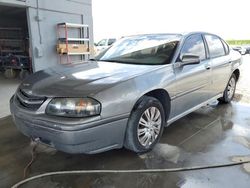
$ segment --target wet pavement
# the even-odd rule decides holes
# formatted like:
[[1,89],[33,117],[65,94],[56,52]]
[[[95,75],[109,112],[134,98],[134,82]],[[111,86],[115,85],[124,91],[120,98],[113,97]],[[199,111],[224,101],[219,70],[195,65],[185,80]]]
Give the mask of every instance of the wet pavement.
[[[244,69],[239,85],[242,84],[237,90],[235,100],[230,104],[219,104],[215,102],[196,111],[177,121],[165,129],[159,144],[150,152],[142,155],[138,155],[124,149],[109,151],[104,153],[93,155],[72,155],[64,153],[39,145],[36,151],[36,157],[27,176],[29,177],[47,172],[70,170],[92,170],[99,169],[103,170],[114,169],[142,169],[169,168],[203,166],[218,164],[225,164],[246,159],[250,159],[250,103],[248,93],[250,89],[245,85],[241,83],[247,75],[246,67],[250,67],[250,61],[248,66],[244,65]],[[250,187],[250,165],[248,164],[219,168],[213,168],[200,170],[160,173],[120,174],[110,174],[56,175],[35,180],[22,186],[30,188],[59,187],[65,188],[70,187],[74,188],[91,187],[95,188],[102,187],[106,187],[110,188],[117,187],[182,187],[186,188],[215,187]],[[31,159],[31,147],[30,140],[17,131],[13,124],[11,117],[0,120],[0,187],[8,187],[23,179],[24,169]]]

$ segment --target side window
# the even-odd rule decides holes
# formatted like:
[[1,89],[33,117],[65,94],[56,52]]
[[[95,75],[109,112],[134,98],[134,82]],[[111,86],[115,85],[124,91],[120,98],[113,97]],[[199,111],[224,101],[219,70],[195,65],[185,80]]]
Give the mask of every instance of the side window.
[[224,47],[221,41],[217,36],[211,35],[205,35],[205,38],[207,42],[209,50],[210,56],[211,58],[218,57],[225,55],[225,52]]
[[226,55],[227,54],[229,54],[229,47],[224,40],[221,39],[222,43],[224,47]]
[[113,39],[109,39],[108,44],[109,45],[111,45],[117,40]]
[[206,58],[205,46],[201,35],[197,34],[196,35],[192,35],[186,39],[185,43],[184,44],[182,49],[181,54],[191,54],[196,55],[200,57],[200,61],[201,60],[207,59]]

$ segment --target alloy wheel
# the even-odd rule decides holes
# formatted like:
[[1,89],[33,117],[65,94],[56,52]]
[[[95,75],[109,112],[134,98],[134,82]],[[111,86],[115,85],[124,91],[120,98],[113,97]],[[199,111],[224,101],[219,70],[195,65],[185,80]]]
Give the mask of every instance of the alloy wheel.
[[236,85],[236,79],[235,81],[234,77],[232,77],[229,82],[227,88],[227,93],[228,99],[232,99],[232,97],[233,97]]
[[138,125],[137,132],[138,139],[141,145],[145,147],[148,147],[154,143],[154,142],[158,137],[160,133],[162,122],[162,117],[159,109],[155,107],[148,107],[150,108],[146,109],[140,118]]

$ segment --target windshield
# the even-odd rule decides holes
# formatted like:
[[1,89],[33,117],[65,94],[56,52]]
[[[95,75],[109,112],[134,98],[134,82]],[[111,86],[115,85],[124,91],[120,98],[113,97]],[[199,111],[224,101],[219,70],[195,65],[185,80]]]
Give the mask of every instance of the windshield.
[[122,63],[137,64],[146,64],[153,65],[166,64],[170,63],[175,50],[180,38],[178,35],[152,35],[134,36],[123,38],[113,44],[112,46],[101,53],[96,57],[96,60]]

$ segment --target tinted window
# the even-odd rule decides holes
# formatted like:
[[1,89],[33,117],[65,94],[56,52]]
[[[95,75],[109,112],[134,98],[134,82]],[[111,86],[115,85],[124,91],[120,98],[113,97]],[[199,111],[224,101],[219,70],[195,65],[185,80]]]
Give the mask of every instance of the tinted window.
[[201,35],[191,35],[191,36],[187,38],[183,46],[182,50],[182,54],[191,54],[196,55],[200,57],[200,60],[204,60],[206,57],[205,46],[202,38]]
[[116,40],[117,39],[109,39],[108,44],[108,45],[112,45]]
[[221,40],[223,44],[225,51],[226,54],[230,53],[229,52],[229,48],[225,41]]
[[221,56],[225,55],[225,53],[223,45],[220,39],[217,37],[213,35],[205,35],[206,40],[208,45],[210,56],[212,58]]

